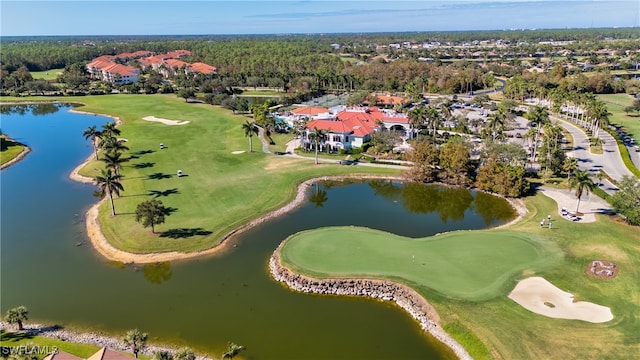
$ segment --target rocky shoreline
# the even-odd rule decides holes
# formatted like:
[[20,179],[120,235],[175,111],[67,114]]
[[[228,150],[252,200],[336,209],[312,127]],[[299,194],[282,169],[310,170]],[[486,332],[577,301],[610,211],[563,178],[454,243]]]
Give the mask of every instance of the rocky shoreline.
[[423,330],[428,332],[447,346],[456,354],[459,359],[467,360],[472,358],[466,350],[437,324],[439,318],[434,308],[421,296],[408,286],[383,280],[369,279],[317,279],[294,273],[281,264],[279,253],[281,248],[286,241],[283,241],[270,258],[269,265],[270,273],[275,280],[284,283],[293,290],[305,293],[332,295],[366,296],[371,298],[394,302],[412,316],[420,325]]
[[[94,345],[101,347],[105,347],[122,352],[130,353],[130,348],[126,346],[122,340],[117,338],[91,332],[81,333],[68,330],[58,325],[49,325],[26,323],[21,333],[28,335],[41,336],[54,339],[71,342]],[[163,347],[149,344],[139,353],[148,356],[152,356],[155,351],[167,351],[174,353],[176,349],[168,347]],[[0,330],[15,331],[11,325],[5,322],[0,322]],[[209,360],[212,358],[197,356],[196,360]]]

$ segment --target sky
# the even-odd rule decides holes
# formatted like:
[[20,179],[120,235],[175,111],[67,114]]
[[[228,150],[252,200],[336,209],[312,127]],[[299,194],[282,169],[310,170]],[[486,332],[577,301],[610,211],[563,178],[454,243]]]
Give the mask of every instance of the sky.
[[0,0],[0,36],[64,35],[196,35],[322,33],[437,31],[619,27],[639,27],[640,38],[640,0],[434,0],[406,1],[358,0],[336,1],[322,0],[290,1],[253,0],[219,1],[215,0],[183,1],[150,0],[72,1],[36,1],[26,0],[12,1]]

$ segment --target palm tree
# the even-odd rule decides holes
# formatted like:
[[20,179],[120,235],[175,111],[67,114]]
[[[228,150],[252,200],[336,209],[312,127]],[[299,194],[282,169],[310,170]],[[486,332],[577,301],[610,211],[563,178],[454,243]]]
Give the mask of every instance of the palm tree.
[[578,164],[577,159],[574,157],[566,157],[564,163],[563,168],[567,173],[567,179],[570,180],[571,174],[577,170]]
[[9,324],[18,324],[18,330],[23,330],[23,322],[28,319],[28,309],[24,306],[18,306],[20,307],[13,308],[8,310],[5,319]]
[[549,115],[548,111],[545,107],[539,106],[535,106],[529,110],[528,115],[529,122],[537,124],[538,128],[545,124],[549,123]]
[[98,149],[97,142],[96,140],[102,137],[102,132],[98,131],[96,127],[97,126],[91,126],[83,132],[85,139],[87,139],[91,138],[92,143],[94,150],[96,158],[97,161],[98,159]]
[[147,334],[141,332],[138,329],[128,330],[123,340],[126,346],[130,347],[136,358],[138,358],[138,353],[143,350],[146,345],[147,338]]
[[251,122],[247,120],[242,126],[243,129],[245,134],[245,137],[249,137],[250,148],[250,152],[253,152],[252,147],[252,138],[254,134],[258,135],[258,127],[257,127],[255,122]]
[[229,342],[228,345],[227,351],[223,354],[222,359],[231,359],[235,357],[237,355],[243,350],[245,350],[245,347],[241,345],[236,344],[232,342]]
[[411,128],[414,129],[419,129],[425,122],[427,118],[427,114],[426,109],[424,106],[417,106],[408,112]]
[[317,166],[318,162],[318,154],[319,142],[324,139],[325,135],[324,131],[320,130],[315,127],[314,127],[313,131],[307,136],[315,143],[315,163]]
[[107,152],[116,153],[116,152],[120,152],[120,153],[129,149],[125,144],[124,146],[125,140],[121,139],[117,139],[114,137],[110,136],[110,137],[103,138],[101,144],[100,143],[101,148]]
[[114,153],[106,152],[102,160],[105,164],[106,169],[112,169],[116,175],[120,175],[119,169],[121,168],[121,164],[128,161],[130,159],[121,157],[122,154],[119,152],[112,152]]
[[116,124],[113,122],[109,122],[104,125],[103,126],[102,134],[106,137],[115,137],[121,134],[121,132],[117,127],[116,129]]
[[111,203],[112,215],[114,216],[116,215],[115,210],[113,199],[113,194],[119,195],[121,191],[125,191],[120,181],[123,176],[112,173],[111,169],[103,169],[101,175],[96,176],[94,180],[96,184],[100,189],[99,193],[104,197],[104,194],[108,194]]
[[595,186],[589,175],[588,171],[583,171],[577,170],[574,177],[570,179],[569,184],[571,189],[575,187],[575,194],[578,200],[577,202],[576,213],[579,213],[579,208],[581,197],[586,190],[587,195],[594,190]]

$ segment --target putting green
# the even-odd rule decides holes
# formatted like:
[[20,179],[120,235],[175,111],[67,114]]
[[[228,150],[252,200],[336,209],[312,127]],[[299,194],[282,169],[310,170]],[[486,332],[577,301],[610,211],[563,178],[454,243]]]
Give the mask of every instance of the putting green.
[[321,278],[334,277],[353,277],[380,278],[397,280],[419,289],[432,289],[448,297],[477,301],[488,299],[509,291],[514,286],[509,280],[519,275],[525,270],[537,271],[550,267],[562,258],[562,253],[552,242],[536,235],[501,230],[483,231],[459,231],[433,237],[413,239],[367,228],[347,227],[330,227],[297,233],[289,238],[280,250],[282,262],[293,270],[308,275]]

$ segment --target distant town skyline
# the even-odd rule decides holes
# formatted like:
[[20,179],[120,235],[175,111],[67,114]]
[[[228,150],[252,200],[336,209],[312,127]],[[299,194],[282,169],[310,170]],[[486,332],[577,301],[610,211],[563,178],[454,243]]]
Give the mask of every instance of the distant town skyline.
[[160,0],[114,1],[0,1],[0,36],[101,35],[199,35],[381,32],[537,29],[624,27],[640,27],[640,0],[509,0],[391,1],[365,0],[337,1],[312,0],[298,1],[245,1],[166,1]]

